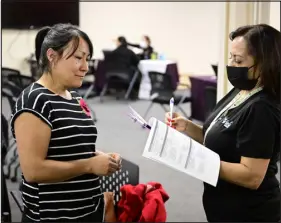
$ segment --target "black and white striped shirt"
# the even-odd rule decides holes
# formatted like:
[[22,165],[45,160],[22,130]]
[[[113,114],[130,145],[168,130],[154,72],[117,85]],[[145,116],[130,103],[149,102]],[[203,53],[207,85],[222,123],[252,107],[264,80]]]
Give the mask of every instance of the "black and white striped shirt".
[[[14,123],[16,119],[21,113],[26,112],[32,113],[44,121],[51,129],[51,138],[46,159],[61,161],[69,161],[88,158],[94,156],[97,134],[97,130],[91,117],[87,115],[81,107],[79,102],[81,98],[76,92],[71,91],[72,99],[68,100],[50,91],[38,83],[34,83],[24,90],[16,102],[15,109],[12,115],[11,126],[12,132],[15,138],[14,127]],[[28,183],[23,176],[22,197],[26,215],[29,218],[34,221],[61,221],[78,220],[100,209],[101,197],[101,190],[98,176],[91,174],[87,174],[63,182],[55,183]],[[97,221],[102,221],[102,219],[94,219]]]

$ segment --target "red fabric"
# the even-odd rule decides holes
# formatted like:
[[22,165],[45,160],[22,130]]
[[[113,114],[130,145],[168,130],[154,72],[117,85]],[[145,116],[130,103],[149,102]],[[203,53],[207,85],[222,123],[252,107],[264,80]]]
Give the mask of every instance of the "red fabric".
[[170,198],[160,183],[154,182],[150,182],[147,184],[139,184],[136,186],[128,185],[124,185],[121,189],[121,195],[122,193],[121,199],[118,203],[117,210],[117,221],[120,222],[165,222],[167,215],[164,203]]

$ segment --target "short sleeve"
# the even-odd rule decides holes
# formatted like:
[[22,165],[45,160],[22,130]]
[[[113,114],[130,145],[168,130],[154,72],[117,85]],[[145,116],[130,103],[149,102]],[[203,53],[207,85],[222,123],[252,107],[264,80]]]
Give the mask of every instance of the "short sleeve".
[[14,137],[15,137],[14,130],[14,123],[18,116],[24,112],[28,112],[33,114],[39,118],[44,122],[52,129],[52,124],[50,120],[51,112],[51,105],[45,94],[39,93],[41,92],[34,94],[30,94],[24,90],[19,97],[16,102],[14,110],[12,115],[11,122],[11,130]]
[[248,111],[243,120],[241,120],[241,125],[239,129],[237,135],[237,147],[242,157],[259,158],[270,159],[272,156],[276,140],[277,131],[277,121],[280,120],[276,118],[277,112],[275,112],[274,108],[264,102],[260,101],[255,103],[254,103],[249,107]]

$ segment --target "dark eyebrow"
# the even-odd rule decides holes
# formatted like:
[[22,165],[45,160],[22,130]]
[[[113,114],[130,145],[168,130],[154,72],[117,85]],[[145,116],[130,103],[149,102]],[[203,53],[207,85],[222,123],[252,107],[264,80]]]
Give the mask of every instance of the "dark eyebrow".
[[82,55],[87,55],[87,58],[90,54],[80,50],[77,50],[82,53],[84,54]]
[[238,57],[245,58],[243,56],[235,54],[232,54],[230,51],[230,55],[234,57]]

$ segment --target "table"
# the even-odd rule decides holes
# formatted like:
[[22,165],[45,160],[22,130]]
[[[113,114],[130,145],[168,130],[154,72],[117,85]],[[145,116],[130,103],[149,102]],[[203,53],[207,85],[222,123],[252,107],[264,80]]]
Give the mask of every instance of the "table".
[[[139,64],[139,69],[143,75],[140,88],[140,92],[146,92],[144,93],[139,93],[139,96],[144,99],[148,99],[147,98],[148,93],[150,96],[150,81],[147,79],[149,70],[150,71],[156,71],[170,75],[171,75],[173,88],[174,87],[175,90],[179,81],[179,76],[176,62],[165,60],[141,60]],[[98,60],[96,69],[95,74],[95,81],[94,85],[96,92],[100,92],[103,88],[106,82],[106,79],[105,74],[106,70],[104,60]]]
[[205,88],[208,86],[212,86],[216,88],[217,86],[217,80],[216,76],[212,75],[206,75],[202,76],[197,75],[199,76],[190,76],[191,88],[191,98],[192,96],[191,110],[192,118],[203,122],[205,121]]

